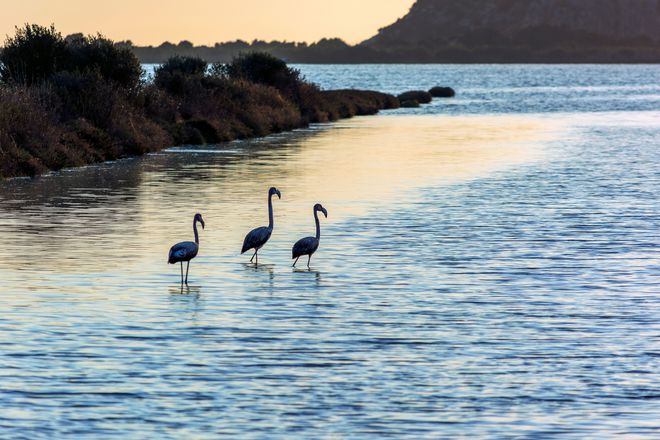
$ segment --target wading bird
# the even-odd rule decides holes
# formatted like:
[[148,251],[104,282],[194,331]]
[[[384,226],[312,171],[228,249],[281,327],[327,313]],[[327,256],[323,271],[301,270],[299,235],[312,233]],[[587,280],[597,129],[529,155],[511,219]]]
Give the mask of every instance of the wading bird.
[[281,200],[281,192],[274,187],[269,188],[268,199],[269,225],[267,226],[257,228],[249,232],[245,237],[241,252],[242,254],[249,250],[254,249],[255,251],[250,261],[251,263],[256,258],[255,264],[258,264],[258,252],[260,248],[264,246],[269,239],[272,233],[274,225],[272,201],[272,196],[277,195]]
[[318,216],[318,211],[323,212],[323,213],[327,219],[327,210],[320,204],[316,204],[313,209],[316,226],[316,237],[308,237],[301,239],[295,243],[292,249],[292,259],[296,259],[293,265],[294,268],[300,256],[307,255],[308,259],[307,267],[310,268],[310,263],[312,255],[315,253],[319,246],[320,240],[320,224]]
[[199,248],[199,239],[197,227],[197,222],[199,222],[204,230],[205,224],[201,214],[197,213],[194,217],[193,224],[195,242],[182,242],[175,245],[170,249],[168,257],[168,264],[172,264],[181,263],[181,284],[184,284],[183,269],[183,262],[187,262],[187,265],[185,279],[185,284],[188,285],[188,274],[190,261],[197,256]]

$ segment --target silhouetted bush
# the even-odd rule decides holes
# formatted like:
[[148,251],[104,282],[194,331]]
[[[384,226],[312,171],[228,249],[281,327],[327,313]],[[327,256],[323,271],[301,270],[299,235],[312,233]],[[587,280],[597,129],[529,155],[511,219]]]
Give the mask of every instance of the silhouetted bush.
[[129,48],[115,45],[112,41],[99,35],[93,36],[86,36],[78,35],[73,38],[67,37],[66,44],[69,57],[69,62],[66,70],[83,73],[91,71],[97,71],[102,78],[116,83],[121,86],[135,91],[140,84],[143,71],[139,61]]
[[22,28],[17,28],[15,36],[7,38],[4,48],[0,54],[0,79],[5,83],[14,83],[30,85],[50,80],[54,75],[63,72],[75,72],[84,73],[93,71],[98,73],[103,79],[114,82],[123,87],[134,90],[140,85],[142,71],[140,63],[130,49],[115,46],[113,42],[101,36],[85,36],[78,34],[63,39],[60,33],[52,27],[48,28],[36,25],[27,25]]
[[175,56],[168,59],[166,62],[156,69],[156,80],[159,75],[166,74],[181,73],[185,75],[203,75],[206,73],[208,64],[200,58],[194,57]]
[[429,90],[430,94],[434,97],[448,98],[456,96],[455,95],[455,90],[450,87],[434,87]]
[[3,49],[0,53],[0,79],[5,83],[31,84],[38,83],[52,76],[55,72],[65,69],[69,62],[69,55],[62,35],[52,26],[49,28],[37,25],[26,25],[22,28],[16,28],[16,33],[14,37],[7,37]]
[[191,77],[203,77],[206,73],[208,64],[203,60],[199,58],[179,56],[175,56],[170,58],[162,65],[156,69],[155,74],[154,81],[157,86],[171,93],[178,94],[184,93],[183,87],[186,78]]
[[296,92],[303,81],[298,70],[288,67],[284,61],[270,54],[263,52],[254,52],[241,54],[228,64],[215,64],[212,68],[213,73],[232,79],[239,79],[274,87],[282,92],[287,96],[293,96]]
[[85,118],[95,125],[103,128],[110,127],[113,105],[120,92],[114,84],[103,79],[98,72],[75,73],[67,72],[61,72],[52,76],[49,84],[55,94],[59,98],[61,105],[58,114],[60,120],[66,121],[78,118]]
[[429,92],[423,91],[409,91],[398,95],[398,98],[401,102],[410,100],[414,100],[421,104],[426,104],[432,102],[432,96]]

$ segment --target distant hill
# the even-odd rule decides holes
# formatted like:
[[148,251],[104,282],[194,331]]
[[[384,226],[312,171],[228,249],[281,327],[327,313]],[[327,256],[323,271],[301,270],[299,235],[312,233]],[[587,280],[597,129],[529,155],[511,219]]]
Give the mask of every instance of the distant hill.
[[385,59],[402,61],[537,62],[611,62],[660,61],[660,0],[417,0],[407,15],[391,25],[380,30],[378,34],[360,45],[382,54]]
[[144,62],[160,63],[174,54],[198,56],[212,62],[225,62],[241,52],[265,51],[291,62],[304,63],[594,63],[635,63],[639,62],[660,63],[660,0],[417,0],[406,16],[379,31],[377,35],[354,47],[338,39],[324,39],[314,44],[300,43],[255,41],[251,43],[240,41],[217,44],[213,46],[194,46],[186,41],[176,44],[167,43],[154,47],[132,47],[137,56]]

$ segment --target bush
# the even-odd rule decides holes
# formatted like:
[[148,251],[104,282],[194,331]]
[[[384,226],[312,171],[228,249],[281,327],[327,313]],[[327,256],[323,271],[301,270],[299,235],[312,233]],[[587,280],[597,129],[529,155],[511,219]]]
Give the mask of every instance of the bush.
[[111,123],[113,105],[121,92],[116,85],[103,79],[98,72],[78,73],[62,72],[54,75],[48,85],[59,99],[61,105],[58,114],[59,119],[63,122],[79,118],[83,118],[88,120],[98,127],[105,128],[109,127]]
[[54,75],[63,72],[77,72],[81,73],[96,72],[104,79],[116,83],[121,86],[136,91],[141,82],[142,70],[139,61],[129,48],[115,46],[113,42],[99,35],[86,37],[81,34],[70,36],[65,39],[52,26],[48,28],[36,25],[27,25],[23,28],[17,28],[15,37],[8,38],[0,56],[0,80],[5,83],[13,83],[29,85],[36,84],[51,80]]
[[69,56],[66,45],[62,36],[53,26],[49,28],[37,25],[26,25],[22,28],[16,28],[16,36],[6,38],[4,48],[0,53],[0,79],[4,83],[13,83],[30,85],[41,82],[49,78],[56,72],[66,68],[69,62]]
[[409,91],[398,95],[398,100],[402,102],[406,101],[410,101],[414,100],[421,104],[426,104],[432,102],[432,96],[429,92],[423,91]]
[[164,64],[157,68],[155,72],[154,83],[159,87],[171,93],[179,95],[184,94],[184,85],[186,78],[191,77],[201,78],[206,75],[208,64],[200,58],[190,57],[175,56],[168,59]]
[[156,80],[160,74],[161,75],[166,74],[181,73],[185,75],[204,75],[207,70],[207,62],[197,57],[174,56],[170,58],[163,64],[156,69]]
[[103,78],[135,92],[141,83],[141,78],[143,73],[140,62],[129,48],[117,46],[110,40],[98,35],[84,37],[70,38],[66,39],[69,56],[68,70],[83,73],[93,71],[98,72]]
[[1,88],[0,93],[0,173],[5,176],[24,175],[34,175],[43,171],[47,168],[35,157],[33,153],[44,146],[51,147],[59,135],[54,130],[54,125],[51,121],[51,116],[40,104],[34,93],[30,93],[26,88]]
[[211,68],[214,74],[237,80],[244,80],[260,84],[271,86],[283,92],[285,96],[294,96],[300,86],[303,82],[298,71],[287,66],[284,61],[272,55],[262,52],[254,52],[250,53],[244,53],[233,59],[231,63],[225,64],[216,64]]

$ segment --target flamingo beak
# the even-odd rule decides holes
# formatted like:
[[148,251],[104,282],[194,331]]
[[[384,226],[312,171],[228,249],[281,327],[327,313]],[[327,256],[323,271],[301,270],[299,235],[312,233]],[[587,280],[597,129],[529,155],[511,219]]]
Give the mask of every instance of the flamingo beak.
[[205,224],[204,220],[200,218],[200,223],[202,227],[202,229],[205,229]]
[[322,211],[325,217],[327,218],[328,216],[327,210],[325,208],[321,208]]
[[281,193],[278,189],[276,192],[276,195],[277,193],[279,199],[281,199]]

